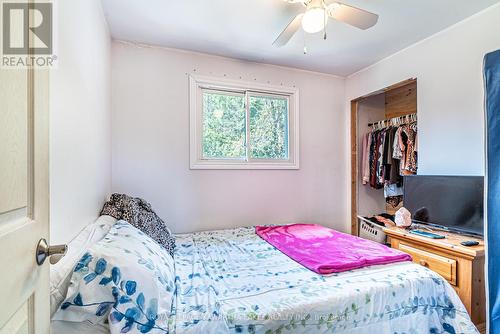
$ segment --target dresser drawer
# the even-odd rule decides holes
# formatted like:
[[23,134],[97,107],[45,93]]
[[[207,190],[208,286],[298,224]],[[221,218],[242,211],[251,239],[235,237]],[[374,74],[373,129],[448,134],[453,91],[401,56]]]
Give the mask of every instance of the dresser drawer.
[[411,255],[414,262],[424,266],[439,274],[448,281],[451,285],[456,285],[457,280],[456,269],[456,260],[452,259],[439,255],[423,250],[419,249],[403,243],[399,243],[399,249]]

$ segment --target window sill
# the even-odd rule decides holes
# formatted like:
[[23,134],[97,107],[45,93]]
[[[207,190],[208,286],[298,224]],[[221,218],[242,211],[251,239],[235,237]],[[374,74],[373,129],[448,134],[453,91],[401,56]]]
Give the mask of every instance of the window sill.
[[246,169],[251,170],[299,170],[299,162],[230,162],[208,161],[197,161],[195,162],[191,162],[190,167],[191,170],[211,169],[212,170],[242,170]]

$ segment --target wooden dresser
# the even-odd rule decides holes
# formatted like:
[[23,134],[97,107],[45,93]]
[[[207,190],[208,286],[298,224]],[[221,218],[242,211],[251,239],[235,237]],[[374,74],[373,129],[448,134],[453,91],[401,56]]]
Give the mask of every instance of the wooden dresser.
[[[446,239],[434,239],[423,237],[408,233],[408,231],[404,229],[394,227],[383,229],[387,235],[392,248],[396,248],[409,254],[413,257],[413,261],[430,269],[439,274],[449,282],[454,288],[471,316],[472,320],[480,332],[485,332],[485,315],[486,303],[484,279],[484,267],[485,261],[483,240],[445,232],[435,232],[433,233],[445,235]],[[460,242],[466,240],[477,240],[480,244],[477,246],[467,247],[460,245]]]

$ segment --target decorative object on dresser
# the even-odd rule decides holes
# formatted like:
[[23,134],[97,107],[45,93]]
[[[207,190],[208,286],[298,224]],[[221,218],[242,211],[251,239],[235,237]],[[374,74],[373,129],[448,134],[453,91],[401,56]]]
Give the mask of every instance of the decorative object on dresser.
[[[472,320],[482,334],[485,329],[485,303],[484,264],[485,260],[483,240],[447,232],[435,232],[445,236],[445,239],[433,239],[419,236],[401,228],[383,228],[390,241],[391,247],[401,250],[411,255],[414,262],[426,267],[439,274],[449,282],[456,291],[470,315]],[[478,241],[478,246],[462,246],[461,242],[471,240]]]

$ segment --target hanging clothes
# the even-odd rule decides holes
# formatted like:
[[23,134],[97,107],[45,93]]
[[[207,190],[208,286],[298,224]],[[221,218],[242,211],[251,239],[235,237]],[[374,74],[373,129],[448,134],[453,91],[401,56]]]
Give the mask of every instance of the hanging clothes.
[[392,163],[392,151],[393,143],[390,141],[393,141],[394,129],[392,126],[391,128],[387,129],[386,134],[384,146],[383,162],[384,168],[384,174],[386,179],[390,176],[390,172]]
[[388,177],[388,183],[392,185],[395,184],[399,187],[401,187],[403,183],[403,179],[400,173],[400,159],[394,157],[393,153],[395,149],[395,140],[399,127],[392,127],[390,131],[389,142],[389,146],[387,158],[387,163],[386,174]]
[[372,188],[379,189],[384,188],[386,197],[394,197],[402,195],[402,188],[403,180],[402,176],[416,174],[417,170],[417,163],[418,139],[416,122],[413,123],[387,127],[379,129],[373,129],[364,136],[362,142],[361,173],[362,184],[369,184]]
[[385,129],[379,132],[379,138],[378,153],[377,157],[376,182],[378,187],[382,187],[384,184],[384,166],[383,162],[384,156],[384,150],[386,135],[386,131]]
[[393,158],[396,159],[401,160],[403,157],[403,150],[402,146],[404,145],[401,136],[401,132],[402,128],[400,127],[398,127],[395,133],[395,135],[393,145]]
[[401,158],[400,171],[401,175],[407,175],[416,174],[417,170],[417,157],[415,147],[416,127],[409,125],[403,125],[400,132]]
[[376,188],[376,189],[380,188],[377,184],[377,166],[379,150],[380,140],[379,135],[380,131],[374,131],[372,134],[372,141],[370,147],[370,179],[369,183],[372,188]]
[[361,169],[362,180],[362,184],[364,185],[368,184],[368,183],[370,179],[370,157],[369,159],[371,140],[372,138],[371,133],[367,133],[363,136],[362,147]]
[[377,189],[381,189],[383,186],[383,150],[385,138],[385,130],[379,130],[372,132],[372,141],[370,147],[370,159],[369,163],[370,167],[370,175],[369,182],[371,187]]

